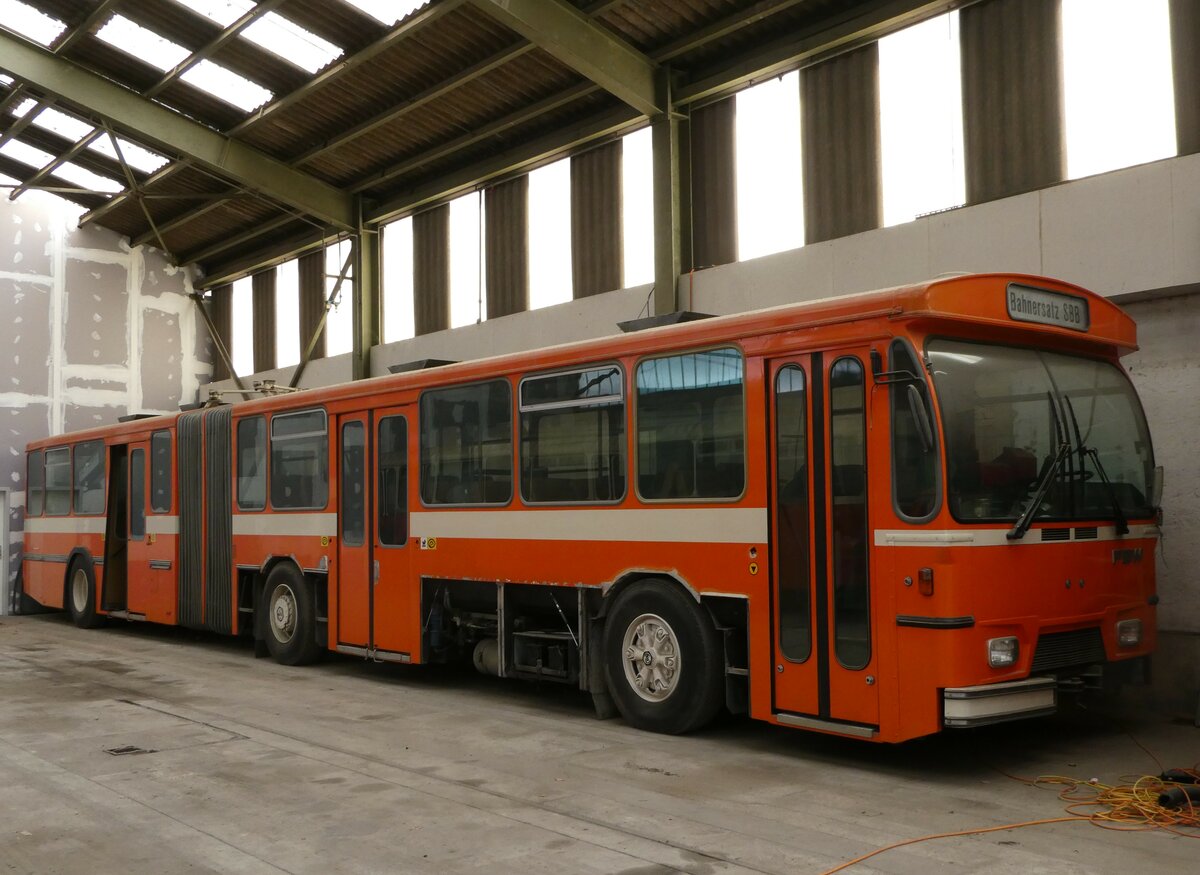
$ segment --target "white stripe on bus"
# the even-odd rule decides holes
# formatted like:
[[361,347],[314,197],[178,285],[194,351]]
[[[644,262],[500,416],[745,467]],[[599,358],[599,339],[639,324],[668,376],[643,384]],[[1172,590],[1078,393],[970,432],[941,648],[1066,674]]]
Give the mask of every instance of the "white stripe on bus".
[[232,531],[234,535],[294,536],[298,537],[321,536],[334,537],[337,533],[337,513],[253,513],[233,515]]
[[106,530],[106,517],[42,517],[26,518],[24,522],[24,532],[29,533],[66,534],[104,534]]
[[[908,529],[900,530],[875,529],[874,540],[875,546],[935,546],[984,547],[1016,544],[1023,545],[1048,545],[1072,543],[1076,544],[1098,541],[1122,541],[1159,537],[1160,531],[1156,525],[1132,525],[1127,535],[1117,535],[1115,526],[1098,526],[1095,538],[1065,538],[1061,540],[1043,540],[1039,529],[1031,529],[1022,538],[1010,541],[1007,536],[1010,527],[994,528],[939,530]],[[1065,525],[1057,528],[1076,528]]]
[[146,517],[146,532],[150,534],[161,535],[177,535],[179,532],[179,524],[178,517],[173,515],[150,515]]
[[767,539],[768,521],[766,508],[714,508],[693,509],[565,509],[526,511],[511,510],[481,511],[451,510],[439,512],[413,512],[410,517],[411,534],[416,537],[497,539],[505,540],[600,541],[682,543],[764,543]]

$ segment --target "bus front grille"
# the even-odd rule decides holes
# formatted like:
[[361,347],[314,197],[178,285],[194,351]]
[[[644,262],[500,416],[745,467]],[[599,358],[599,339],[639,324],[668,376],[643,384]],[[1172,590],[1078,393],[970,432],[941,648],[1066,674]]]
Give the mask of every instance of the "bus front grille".
[[1091,628],[1040,635],[1035,651],[1031,668],[1033,672],[1088,665],[1105,661],[1106,657],[1100,628]]

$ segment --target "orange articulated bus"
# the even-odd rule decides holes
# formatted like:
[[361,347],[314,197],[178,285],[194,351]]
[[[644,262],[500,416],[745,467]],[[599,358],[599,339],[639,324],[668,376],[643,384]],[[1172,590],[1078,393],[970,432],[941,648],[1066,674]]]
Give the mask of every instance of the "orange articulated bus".
[[360,382],[133,421],[30,444],[23,566],[25,592],[42,605],[65,609],[83,627],[115,616],[247,636],[284,664],[310,663],[323,649],[412,665],[466,659],[488,674],[577,685],[639,727],[669,733],[698,728],[723,707],[769,722],[891,743],[959,727],[1050,713],[1059,695],[1106,670],[1139,668],[1154,647],[1160,480],[1143,411],[1118,357],[1136,348],[1135,325],[1114,304],[1075,286],[1035,276],[976,275],[670,326],[491,359],[420,368]]

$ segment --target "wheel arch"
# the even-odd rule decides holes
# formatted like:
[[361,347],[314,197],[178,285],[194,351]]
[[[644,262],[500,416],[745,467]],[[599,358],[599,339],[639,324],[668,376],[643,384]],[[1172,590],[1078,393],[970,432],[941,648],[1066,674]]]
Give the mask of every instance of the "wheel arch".
[[[92,584],[94,588],[98,585],[95,576],[95,562],[94,558],[88,549],[82,546],[76,546],[67,555],[63,579],[62,596],[62,610],[69,610],[69,602],[72,572],[77,561],[83,560],[91,570]],[[100,595],[96,591],[95,596],[98,604]]]

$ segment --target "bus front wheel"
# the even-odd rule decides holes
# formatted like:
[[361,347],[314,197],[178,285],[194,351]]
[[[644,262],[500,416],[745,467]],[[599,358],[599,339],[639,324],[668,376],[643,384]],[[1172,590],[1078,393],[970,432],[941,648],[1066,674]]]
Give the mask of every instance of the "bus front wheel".
[[103,624],[103,617],[97,614],[96,605],[96,589],[95,578],[91,560],[80,556],[73,561],[68,572],[65,596],[65,606],[72,621],[80,628],[95,628]]
[[681,588],[666,580],[641,581],[620,593],[606,621],[604,653],[609,689],[623,717],[636,728],[676,735],[699,728],[713,719],[723,700],[724,662],[718,634],[709,615]]
[[321,653],[315,638],[316,612],[312,589],[302,575],[290,564],[284,563],[276,566],[268,575],[263,590],[260,607],[265,613],[264,629],[266,642],[270,654],[277,662],[287,665],[301,665],[314,662]]

